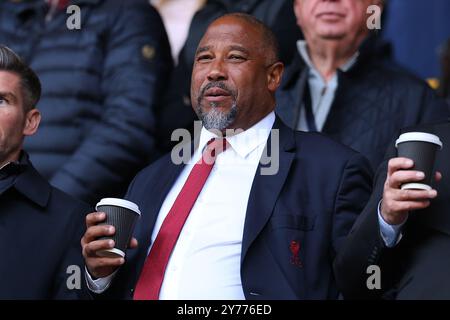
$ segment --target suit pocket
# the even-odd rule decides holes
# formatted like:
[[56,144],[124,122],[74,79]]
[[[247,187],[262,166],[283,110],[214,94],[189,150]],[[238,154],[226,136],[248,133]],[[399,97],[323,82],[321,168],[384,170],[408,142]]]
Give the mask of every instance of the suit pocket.
[[292,215],[283,215],[273,216],[270,221],[271,229],[278,229],[282,228],[298,230],[303,231],[310,231],[314,229],[315,222],[316,216],[310,216],[299,214],[301,215]]

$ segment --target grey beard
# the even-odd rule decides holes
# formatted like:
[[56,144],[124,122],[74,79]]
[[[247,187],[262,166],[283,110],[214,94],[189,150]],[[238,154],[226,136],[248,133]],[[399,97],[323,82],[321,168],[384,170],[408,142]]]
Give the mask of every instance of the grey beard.
[[202,122],[204,127],[209,130],[214,129],[222,131],[229,127],[235,120],[238,110],[237,106],[235,102],[232,104],[231,109],[227,112],[222,112],[217,109],[217,105],[214,101],[210,103],[211,109],[209,112],[204,112],[202,107],[200,104],[197,108],[197,113],[199,118]]

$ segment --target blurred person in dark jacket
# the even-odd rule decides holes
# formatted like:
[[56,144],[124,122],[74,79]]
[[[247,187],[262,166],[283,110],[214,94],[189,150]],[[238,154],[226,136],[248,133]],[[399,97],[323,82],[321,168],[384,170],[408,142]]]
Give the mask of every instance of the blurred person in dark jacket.
[[158,11],[162,19],[169,39],[173,60],[175,64],[178,64],[178,57],[189,35],[189,30],[192,19],[196,12],[202,9],[205,4],[206,4],[207,0],[150,0],[150,2]]
[[[0,42],[12,48],[34,69],[41,79],[43,92],[39,105],[43,118],[39,132],[28,140],[25,145],[35,166],[53,185],[78,198],[93,203],[105,196],[121,196],[131,178],[155,156],[155,109],[159,107],[158,99],[166,84],[166,77],[170,72],[172,63],[166,34],[158,12],[145,0],[61,0],[57,1],[29,0],[19,1],[7,0],[0,2]],[[80,10],[80,29],[68,29],[68,23],[72,15],[65,11],[71,5],[77,5]]]
[[39,80],[34,72],[22,62],[16,54],[4,46],[0,46],[0,251],[2,255],[0,262],[0,299],[77,299],[86,297],[85,285],[80,276],[84,270],[82,257],[80,253],[80,238],[84,231],[83,220],[85,213],[90,211],[89,206],[71,197],[50,185],[34,168],[22,146],[25,137],[30,137],[36,133],[42,116],[35,106],[40,96],[41,88]]
[[191,106],[190,97],[190,87],[192,70],[196,49],[209,24],[217,18],[227,13],[239,12],[253,15],[267,25],[274,33],[279,43],[280,60],[286,64],[292,59],[295,48],[295,41],[302,37],[301,30],[297,27],[295,17],[292,8],[292,0],[208,0],[194,16],[191,23],[186,41],[178,56],[178,63],[171,76],[170,82],[163,101],[163,108],[159,109],[158,123],[159,127],[158,131],[160,147],[164,152],[169,151],[171,146],[177,143],[170,141],[171,133],[178,128],[187,128],[193,131],[193,122],[198,119]]
[[293,61],[287,69],[280,89],[277,93],[277,112],[284,122],[293,129],[308,131],[319,131],[365,155],[370,161],[374,170],[381,163],[391,138],[400,128],[426,122],[445,120],[448,116],[448,109],[443,101],[437,98],[432,89],[423,81],[402,69],[389,59],[389,47],[380,41],[376,29],[370,31],[369,27],[377,27],[375,21],[380,21],[384,0],[338,0],[334,1],[312,0],[295,0],[294,6],[297,22],[303,32],[305,39],[297,41],[297,50]]

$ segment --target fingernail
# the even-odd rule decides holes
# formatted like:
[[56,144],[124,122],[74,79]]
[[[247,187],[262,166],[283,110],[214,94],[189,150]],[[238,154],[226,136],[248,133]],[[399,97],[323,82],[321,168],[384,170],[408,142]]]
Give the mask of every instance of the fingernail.
[[114,227],[109,227],[108,230],[109,233],[112,234],[114,233]]
[[108,241],[109,248],[110,246],[112,248],[114,245],[114,241],[112,240]]
[[122,258],[120,258],[119,262],[121,265],[124,264],[125,260]]
[[429,196],[432,197],[436,197],[437,195],[437,191],[435,190],[430,190],[429,192]]
[[405,163],[406,165],[411,166],[413,165],[413,161],[411,160],[406,160]]
[[416,175],[417,178],[424,178],[425,176],[426,175],[422,172],[417,172]]
[[105,215],[103,212],[99,212],[98,215],[99,218],[104,218],[104,214]]

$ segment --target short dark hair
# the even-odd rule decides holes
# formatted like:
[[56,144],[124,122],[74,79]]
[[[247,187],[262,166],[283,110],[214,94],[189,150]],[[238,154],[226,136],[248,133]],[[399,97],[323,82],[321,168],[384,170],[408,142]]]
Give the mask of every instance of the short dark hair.
[[24,111],[27,112],[35,107],[39,100],[41,95],[41,84],[38,77],[32,69],[26,65],[20,57],[13,51],[4,45],[0,45],[0,71],[6,71],[14,73],[18,75],[20,79],[21,86],[24,104]]
[[279,44],[277,39],[273,31],[266,25],[261,21],[255,17],[245,13],[238,12],[226,14],[219,18],[226,17],[234,17],[242,20],[256,27],[260,31],[263,42],[264,51],[270,53],[268,57],[269,63],[274,63],[280,60],[279,48]]

